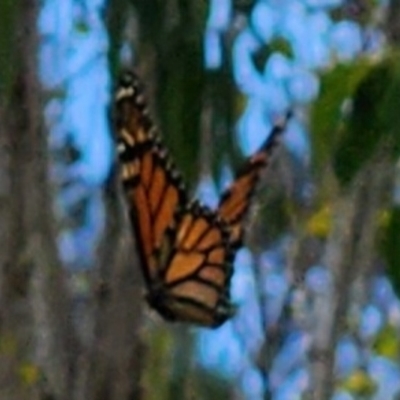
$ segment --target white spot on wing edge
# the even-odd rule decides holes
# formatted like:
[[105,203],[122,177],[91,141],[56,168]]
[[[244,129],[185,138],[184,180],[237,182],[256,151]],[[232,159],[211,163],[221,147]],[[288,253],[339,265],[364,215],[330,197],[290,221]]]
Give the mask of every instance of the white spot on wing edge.
[[135,89],[132,87],[122,87],[118,89],[115,95],[115,100],[118,101],[124,98],[133,96],[135,92]]
[[126,145],[123,143],[121,142],[117,144],[117,150],[118,154],[123,154],[126,150]]

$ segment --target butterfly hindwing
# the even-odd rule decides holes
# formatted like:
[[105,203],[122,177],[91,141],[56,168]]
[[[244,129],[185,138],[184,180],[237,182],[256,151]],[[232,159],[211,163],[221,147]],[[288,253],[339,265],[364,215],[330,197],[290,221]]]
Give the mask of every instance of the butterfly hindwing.
[[229,293],[230,280],[232,275],[232,263],[234,252],[228,241],[229,237],[227,228],[214,212],[194,201],[181,214],[178,223],[172,251],[169,260],[157,289],[150,292],[148,298],[153,307],[168,319],[186,321],[212,327],[218,326],[231,316],[233,312],[233,307],[230,302]]

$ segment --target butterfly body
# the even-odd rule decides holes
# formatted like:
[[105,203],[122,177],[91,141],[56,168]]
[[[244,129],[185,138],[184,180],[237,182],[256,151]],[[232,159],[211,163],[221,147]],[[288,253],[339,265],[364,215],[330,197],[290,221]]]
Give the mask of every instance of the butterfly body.
[[146,104],[138,79],[134,73],[128,72],[121,77],[115,97],[115,131],[121,167],[120,172],[129,208],[130,217],[135,233],[143,273],[148,291],[146,297],[148,304],[167,320],[187,322],[209,327],[217,327],[233,315],[235,307],[230,300],[230,282],[233,272],[232,264],[235,253],[241,242],[243,234],[243,220],[262,167],[268,163],[270,152],[284,126],[277,126],[270,139],[256,154],[249,158],[235,180],[222,196],[217,210],[213,211],[195,201],[189,201],[181,176],[173,164],[149,116]]

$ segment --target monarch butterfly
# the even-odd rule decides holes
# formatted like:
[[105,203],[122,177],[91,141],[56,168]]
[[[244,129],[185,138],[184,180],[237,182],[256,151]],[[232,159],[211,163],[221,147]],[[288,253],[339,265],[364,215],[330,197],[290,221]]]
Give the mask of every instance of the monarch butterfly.
[[287,118],[280,124],[275,125],[269,137],[257,152],[247,160],[231,185],[223,194],[215,212],[195,201],[189,201],[181,176],[173,164],[150,118],[140,82],[134,72],[126,72],[121,77],[115,95],[115,127],[117,146],[121,167],[121,176],[127,200],[131,220],[136,236],[143,273],[147,288],[147,302],[167,320],[187,322],[208,327],[218,327],[233,315],[235,309],[230,300],[230,282],[233,271],[232,264],[235,253],[241,243],[243,232],[242,221],[247,209],[261,170],[269,163],[270,155],[280,133],[284,130]]

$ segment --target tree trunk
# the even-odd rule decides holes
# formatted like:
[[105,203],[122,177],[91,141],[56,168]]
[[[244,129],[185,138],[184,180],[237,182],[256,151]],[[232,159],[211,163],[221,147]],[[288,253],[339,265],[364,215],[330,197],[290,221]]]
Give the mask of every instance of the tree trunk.
[[67,359],[71,353],[71,335],[66,293],[62,277],[63,271],[58,260],[48,174],[47,140],[41,119],[42,104],[37,72],[37,2],[31,0],[24,2],[24,7],[14,9],[15,13],[14,40],[12,44],[16,60],[8,91],[2,93],[0,101],[2,162],[0,166],[1,220],[0,240],[1,326],[0,337],[7,342],[7,350],[1,353],[0,398],[14,399],[70,399],[68,393],[70,364]]

